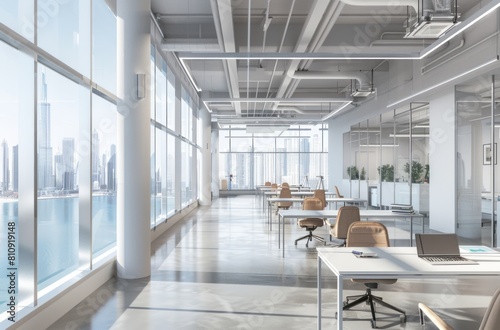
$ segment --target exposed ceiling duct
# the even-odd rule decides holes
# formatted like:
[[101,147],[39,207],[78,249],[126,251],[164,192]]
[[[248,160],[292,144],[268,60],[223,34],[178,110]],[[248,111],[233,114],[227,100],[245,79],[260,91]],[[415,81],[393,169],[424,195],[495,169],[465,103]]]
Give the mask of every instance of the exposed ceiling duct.
[[352,96],[363,97],[370,95],[373,91],[372,84],[369,79],[367,75],[361,72],[343,72],[339,71],[335,72],[309,71],[297,71],[288,75],[294,79],[312,79],[316,80],[325,79],[340,79],[357,80],[359,84],[359,88],[355,88],[353,92]]
[[458,14],[457,11],[457,0],[396,0],[392,1],[376,0],[340,0],[346,4],[356,6],[409,6],[414,8],[414,12],[409,10],[407,22],[407,32],[404,38],[437,38],[447,31],[457,23]]
[[221,48],[217,39],[218,38],[166,38],[162,40],[161,49],[168,52],[198,51],[217,52],[221,52]]

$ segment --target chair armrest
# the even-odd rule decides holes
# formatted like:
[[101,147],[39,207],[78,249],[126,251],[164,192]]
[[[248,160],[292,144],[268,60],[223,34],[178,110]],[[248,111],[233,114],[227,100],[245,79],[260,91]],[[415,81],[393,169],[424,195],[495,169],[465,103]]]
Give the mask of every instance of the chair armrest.
[[453,328],[438,316],[434,311],[424,304],[419,302],[418,306],[420,314],[420,319],[422,326],[424,323],[424,315],[427,316],[430,321],[440,330],[453,330]]

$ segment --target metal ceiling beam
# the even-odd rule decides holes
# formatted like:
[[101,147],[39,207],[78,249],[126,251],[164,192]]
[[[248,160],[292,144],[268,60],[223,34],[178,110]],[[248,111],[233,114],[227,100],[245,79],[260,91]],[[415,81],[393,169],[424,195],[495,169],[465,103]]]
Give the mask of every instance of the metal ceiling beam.
[[[224,52],[235,53],[235,42],[231,0],[211,0],[211,6],[218,39]],[[229,92],[232,97],[236,98],[240,97],[237,64],[236,59],[225,58],[224,65]],[[237,115],[241,115],[241,108],[238,103],[235,107]]]
[[[179,52],[178,54],[179,58],[190,60],[257,60],[261,59],[266,60],[291,60],[295,61],[306,60],[344,60],[348,59],[355,60],[362,60],[405,59],[411,60],[420,59],[420,54],[417,52],[406,52],[394,53],[394,51],[389,52],[372,53],[373,49],[369,49],[370,53],[337,53],[325,52],[321,53],[299,52],[284,53],[254,52],[247,53],[243,52],[224,53],[206,52]],[[291,70],[293,75],[295,70]]]
[[203,102],[232,102],[236,103],[247,102],[255,102],[259,103],[274,102],[286,102],[287,104],[298,103],[334,103],[351,102],[354,100],[351,98],[208,98],[203,100]]

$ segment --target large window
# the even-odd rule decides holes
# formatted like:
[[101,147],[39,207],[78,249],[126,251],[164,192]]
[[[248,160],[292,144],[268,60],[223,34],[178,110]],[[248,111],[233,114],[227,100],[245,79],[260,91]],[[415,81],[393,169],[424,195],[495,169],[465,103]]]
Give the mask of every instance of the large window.
[[117,186],[116,175],[117,110],[115,105],[94,94],[92,98],[92,217],[93,227],[92,225],[93,255],[95,256],[103,252],[107,248],[114,245],[116,241]]
[[266,134],[249,133],[241,126],[233,126],[219,130],[219,180],[227,180],[229,189],[254,189],[255,186],[268,181],[280,183],[287,182],[294,184],[302,184],[307,176],[310,184],[314,187],[320,176],[324,176],[324,183],[326,187],[328,178],[327,168],[327,137],[323,135],[326,130],[323,124],[317,125],[295,125],[284,131],[270,135]]
[[[34,0],[19,0],[15,1],[0,1],[0,22],[1,22],[27,39],[33,42],[35,33],[34,16]],[[49,19],[47,10],[40,14],[39,20],[45,21]]]
[[[5,270],[9,267],[8,263],[7,246],[9,230],[9,223],[14,223],[16,241],[18,242],[20,229],[19,216],[19,199],[28,200],[26,195],[20,196],[20,186],[20,180],[22,180],[20,152],[24,152],[29,149],[26,143],[27,139],[33,138],[33,131],[27,128],[28,114],[33,115],[33,59],[0,41],[0,81],[0,220],[1,224],[0,231],[0,251],[6,251],[0,255],[0,269]],[[6,302],[8,298],[8,280],[7,276],[0,276],[0,313],[5,314],[4,312],[7,308]],[[19,243],[16,247],[17,252],[15,267],[19,267]]]
[[79,173],[78,169],[80,152],[84,152],[80,143],[82,134],[89,134],[81,131],[78,118],[89,111],[88,90],[69,80],[44,66],[39,65],[38,78],[37,140],[38,166],[37,170],[38,180],[37,185],[38,197],[37,208],[38,230],[38,265],[44,265],[38,268],[38,281],[41,288],[55,281],[78,267],[79,227]]
[[39,1],[37,16],[38,38],[38,45],[73,68],[85,75],[89,77],[90,69],[90,18],[91,9],[90,2],[86,0],[66,0],[64,1]]

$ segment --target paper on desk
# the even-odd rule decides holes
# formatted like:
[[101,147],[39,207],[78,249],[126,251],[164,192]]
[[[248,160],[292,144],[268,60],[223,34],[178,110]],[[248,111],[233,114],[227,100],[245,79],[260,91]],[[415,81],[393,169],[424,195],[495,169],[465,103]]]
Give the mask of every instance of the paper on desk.
[[500,252],[493,249],[489,247],[485,246],[467,246],[469,245],[462,246],[461,244],[460,248],[460,252],[463,253],[479,254],[496,253],[500,253]]

